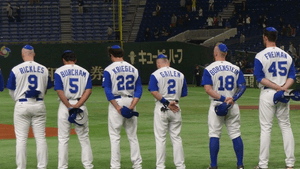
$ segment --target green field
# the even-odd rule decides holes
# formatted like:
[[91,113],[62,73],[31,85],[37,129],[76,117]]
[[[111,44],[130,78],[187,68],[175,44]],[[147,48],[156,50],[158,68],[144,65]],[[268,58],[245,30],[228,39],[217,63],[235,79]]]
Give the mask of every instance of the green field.
[[[189,87],[188,96],[180,100],[180,106],[182,110],[182,117],[183,121],[181,133],[185,155],[185,162],[188,169],[206,169],[210,162],[208,144],[209,140],[208,136],[207,115],[209,104],[208,96],[202,87]],[[95,169],[108,169],[110,165],[110,144],[107,125],[108,113],[108,102],[105,97],[104,90],[100,87],[94,87],[93,92],[87,103],[89,114],[90,137],[94,158],[94,163]],[[138,136],[143,162],[143,168],[148,169],[155,169],[155,142],[153,130],[153,119],[154,99],[148,91],[146,86],[144,86],[144,93],[136,108],[140,114],[138,120]],[[241,126],[242,138],[244,142],[244,164],[246,169],[252,169],[258,162],[260,129],[258,117],[258,110],[241,110]],[[275,118],[273,125],[269,165],[269,169],[284,168],[285,164],[285,155],[283,149],[282,136]],[[220,150],[218,160],[219,169],[236,169],[236,160],[231,141],[227,134],[226,128],[224,128],[222,137],[220,141]],[[9,169],[16,168],[15,161],[15,140],[0,140],[0,169]],[[58,104],[56,92],[52,89],[48,91],[45,98],[45,102],[47,109],[47,127],[57,127],[57,116]],[[0,124],[13,124],[13,113],[14,103],[8,94],[8,89],[0,94],[1,119]],[[76,135],[72,135],[69,144],[69,169],[83,169],[80,158],[81,149]],[[300,125],[300,115],[299,110],[291,110],[290,114],[293,131],[295,139],[296,147],[295,151],[296,161],[295,168],[300,167],[300,160],[297,160],[300,156],[299,146],[300,142]],[[49,156],[48,168],[53,169],[57,168],[58,158],[58,142],[57,137],[47,137]],[[130,153],[129,144],[124,129],[121,134],[123,136],[121,140],[122,169],[131,168]],[[239,101],[239,105],[258,105],[259,90],[248,88]],[[28,139],[27,154],[27,168],[32,169],[36,168],[35,139]],[[172,145],[168,136],[167,147],[167,158],[166,163],[167,169],[174,169],[172,150]],[[299,104],[292,100],[290,104]]]

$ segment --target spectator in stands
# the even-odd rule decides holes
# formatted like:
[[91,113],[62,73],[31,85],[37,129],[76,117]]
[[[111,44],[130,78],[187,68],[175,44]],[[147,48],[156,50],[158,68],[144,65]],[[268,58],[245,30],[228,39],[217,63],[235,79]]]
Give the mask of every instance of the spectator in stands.
[[243,24],[243,19],[241,14],[239,14],[239,18],[237,20],[237,24],[238,26],[242,26]]
[[245,35],[242,33],[240,37],[240,44],[244,44],[245,42]]
[[190,0],[186,0],[186,8],[188,12],[191,12],[192,5],[192,1]]
[[202,7],[200,7],[198,15],[200,18],[203,17],[203,11]]
[[283,25],[281,30],[281,34],[282,36],[286,36],[287,32],[287,30],[285,26],[286,25]]
[[260,26],[262,28],[264,20],[262,16],[263,15],[260,15],[258,21],[259,28]]
[[144,39],[145,37],[145,41],[148,41],[150,37],[150,32],[151,34],[150,29],[151,28],[146,28],[145,35]]
[[157,40],[160,36],[160,32],[158,28],[159,27],[155,27],[154,32],[154,36]]
[[192,11],[196,11],[196,0],[192,0]]
[[78,0],[78,7],[79,13],[83,14],[81,13],[83,13],[83,8],[84,4],[83,0]]
[[290,37],[292,32],[292,29],[291,24],[288,24],[287,31],[287,36]]
[[217,16],[214,16],[213,21],[213,26],[216,28],[218,25],[218,20]]
[[249,26],[251,23],[251,19],[249,15],[246,15],[246,24]]
[[113,32],[113,28],[112,30],[111,26],[108,26],[107,31],[107,35],[108,39],[111,39]]
[[21,22],[21,9],[19,5],[18,4],[17,9],[15,17],[16,22]]
[[156,8],[154,14],[154,16],[160,16],[161,12],[161,7],[159,3],[157,3]]
[[209,0],[209,10],[214,11],[214,0]]
[[226,19],[225,26],[225,28],[228,28],[226,29],[230,28],[231,28],[231,27],[230,23],[228,19]]
[[297,55],[296,49],[291,41],[290,40],[289,50],[287,51],[292,52],[290,53],[294,56]]
[[180,5],[182,10],[184,11],[186,2],[186,0],[180,0]]
[[[266,15],[265,14],[263,21],[263,28],[265,28],[268,24],[268,19]],[[264,27],[264,25],[265,25],[265,26]]]
[[219,28],[223,28],[223,20],[222,16],[219,16],[218,22],[218,26]]
[[206,21],[207,21],[208,29],[211,29],[213,27],[213,23],[214,21],[212,17],[210,16],[209,16]]
[[177,20],[177,16],[175,14],[174,12],[171,18],[171,27],[176,27]]
[[161,31],[161,35],[164,36],[168,36],[168,33],[165,27],[163,27]]
[[198,65],[196,65],[196,67],[194,71],[195,80],[196,82],[196,86],[199,87],[201,83],[201,71]]
[[282,28],[283,26],[283,20],[282,16],[280,16],[279,23],[279,27]]
[[291,28],[291,36],[294,37],[296,36],[296,28],[292,27]]
[[185,14],[184,21],[184,26],[188,26],[191,20],[188,14]]
[[247,9],[248,11],[247,6],[247,5],[245,1],[243,1],[242,4],[242,11],[244,14],[247,13]]
[[184,24],[184,16],[180,15],[179,14],[178,24],[179,26],[183,26]]
[[281,44],[280,47],[280,49],[284,50],[284,48],[285,48],[283,44]]
[[7,2],[7,15],[8,19],[12,19],[12,15],[13,9],[10,2]]

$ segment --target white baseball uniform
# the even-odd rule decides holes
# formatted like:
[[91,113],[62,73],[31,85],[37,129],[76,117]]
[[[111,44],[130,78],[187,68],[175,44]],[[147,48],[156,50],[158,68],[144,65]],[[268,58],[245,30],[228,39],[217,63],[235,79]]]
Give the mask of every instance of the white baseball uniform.
[[47,88],[51,88],[51,83],[50,79],[48,75],[48,71],[46,67],[40,64],[33,61],[26,61],[12,68],[8,81],[7,86],[13,99],[15,100],[14,117],[14,123],[16,139],[16,157],[17,169],[25,169],[27,160],[26,153],[26,149],[29,127],[32,126],[33,131],[37,146],[36,150],[37,152],[37,169],[46,169],[48,161],[48,153],[46,140],[45,136],[46,114],[46,109],[43,101]]
[[[161,108],[164,107],[160,101],[156,100],[155,104],[154,115],[154,131],[156,142],[156,169],[165,169],[166,148],[165,147],[167,130],[169,132],[173,149],[174,163],[177,169],[183,169],[186,167],[184,163],[184,153],[182,144],[182,140],[180,136],[181,128],[182,125],[181,110],[175,113],[170,110],[162,111]],[[184,97],[187,96],[187,84],[184,75],[176,69],[169,67],[161,67],[161,68],[152,73],[150,77],[149,85],[148,89],[150,92],[157,91],[168,101],[175,101],[179,102],[180,97]]]
[[[259,168],[268,168],[269,153],[270,141],[271,130],[273,122],[273,118],[274,114],[278,119],[278,123],[281,129],[283,138],[284,146],[286,157],[285,161],[287,166],[294,166],[295,159],[294,154],[294,148],[295,144],[290,122],[289,117],[289,103],[284,103],[280,102],[274,105],[273,101],[273,97],[276,91],[270,88],[265,87],[260,83],[259,85],[261,89],[259,104],[259,115],[261,130],[260,143]],[[257,54],[255,58],[254,69],[254,75],[259,83],[264,78],[265,78],[278,85],[283,86],[288,78],[291,78],[295,80],[295,68],[291,56],[284,51],[277,47],[268,47],[262,51]]]
[[[202,85],[212,85],[214,91],[226,97],[233,97],[237,90],[237,85],[245,83],[245,79],[242,72],[239,67],[230,63],[226,61],[215,61],[204,69],[204,72],[202,80]],[[227,128],[228,134],[231,139],[235,139],[241,135],[240,128],[240,113],[237,101],[228,112],[227,116],[218,116],[215,112],[215,107],[223,102],[217,101],[210,97],[209,97],[211,101],[209,111],[208,117],[209,135],[210,139],[212,137],[221,138],[222,128],[225,123]]]
[[[125,61],[117,61],[119,62],[114,62],[105,68],[103,75],[103,82],[102,87],[104,87],[106,95],[108,101],[115,99],[118,104],[122,107],[125,106],[130,107],[133,97],[140,98],[142,94],[142,88],[141,81],[138,70],[133,66]],[[139,144],[137,136],[137,117],[135,116],[129,119],[125,118],[121,115],[118,112],[113,105],[109,102],[108,113],[108,125],[109,133],[111,144],[111,169],[121,169],[120,159],[121,161],[120,152],[120,135],[121,127],[124,126],[130,144],[131,156],[131,160],[133,164],[132,168],[137,169],[142,169],[142,164],[141,166],[142,161]]]
[[[92,89],[92,83],[91,78],[89,72],[85,69],[75,64],[68,64],[61,67],[56,70],[54,76],[55,80],[54,85],[54,89],[63,91],[70,104],[76,104],[80,99],[86,89]],[[58,112],[58,137],[59,145],[58,150],[59,154],[58,161],[58,169],[68,169],[68,143],[70,136],[70,132],[72,125],[68,120],[69,114],[68,109],[61,100],[60,102]],[[88,122],[87,122],[82,126],[74,124],[75,130],[77,134],[81,147],[81,160],[83,165],[85,169],[93,169],[93,163],[92,165],[93,157],[89,137],[89,131]],[[79,108],[83,109],[82,110],[88,114],[85,104]]]

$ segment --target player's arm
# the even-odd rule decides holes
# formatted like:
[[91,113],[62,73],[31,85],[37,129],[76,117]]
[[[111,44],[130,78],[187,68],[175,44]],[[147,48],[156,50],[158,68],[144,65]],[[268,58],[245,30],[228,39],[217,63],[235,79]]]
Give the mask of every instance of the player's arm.
[[120,115],[121,113],[121,108],[122,108],[117,102],[114,98],[114,94],[113,96],[111,89],[112,84],[111,79],[109,72],[105,71],[104,71],[103,75],[103,79],[102,86],[104,89],[107,99],[115,108],[118,112]]
[[14,71],[11,71],[7,84],[7,88],[9,89],[9,93],[13,100],[15,100],[14,96],[14,92],[16,88],[16,78],[14,73],[12,72]]
[[295,68],[294,63],[292,63],[289,70],[286,82],[284,85],[283,87],[282,85],[283,90],[287,91],[287,89],[289,89],[293,84],[296,78],[296,72]]
[[184,77],[183,82],[182,90],[181,97],[184,97],[188,95],[188,91],[186,79]]
[[82,95],[79,101],[74,105],[73,106],[74,108],[78,108],[82,106],[87,100],[88,99],[92,92],[92,83],[91,76],[89,76],[87,82],[84,93]]
[[60,99],[64,104],[67,108],[71,108],[72,106],[69,102],[64,93],[63,88],[63,84],[60,76],[56,73],[54,75],[54,91],[55,89],[57,93],[59,98],[60,98]]
[[139,75],[138,77],[135,84],[135,88],[134,97],[131,103],[131,104],[128,108],[132,110],[134,109],[141,97],[143,92],[141,80]]
[[0,91],[3,91],[4,89],[4,79],[3,78],[1,68],[0,71]]
[[240,70],[238,78],[236,84],[237,82],[237,90],[233,96],[233,100],[234,102],[240,98],[242,96],[246,89],[246,82],[243,74],[241,70]]
[[261,62],[257,59],[255,59],[254,66],[254,75],[257,81],[263,85],[267,87],[271,88],[277,91],[282,90],[281,86],[278,85],[270,81],[269,79],[265,78],[265,75],[263,71],[263,67]]

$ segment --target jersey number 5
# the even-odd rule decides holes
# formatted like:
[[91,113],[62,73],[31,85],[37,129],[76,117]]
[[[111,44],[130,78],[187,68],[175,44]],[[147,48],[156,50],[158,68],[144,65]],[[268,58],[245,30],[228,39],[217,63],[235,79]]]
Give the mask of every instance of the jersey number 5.
[[[132,75],[127,75],[126,78],[124,76],[121,75],[116,78],[118,82],[117,85],[119,91],[127,89],[125,90],[133,90],[134,88],[134,83],[133,85],[134,80],[134,76]],[[125,83],[125,79],[126,79],[126,83]],[[124,86],[124,82],[125,84]]]
[[70,87],[69,91],[72,93],[77,93],[78,91],[78,86],[77,81],[78,83],[78,78],[70,78],[69,81]]
[[268,70],[270,74],[271,72],[272,74],[272,76],[275,77],[277,76],[277,73],[276,63],[278,63],[278,68],[280,71],[278,73],[280,76],[286,76],[287,72],[287,68],[283,65],[287,65],[287,61],[280,61],[278,62],[272,62],[272,63]]
[[224,91],[226,88],[226,90],[230,90],[231,91],[234,87],[234,77],[230,75],[229,75],[225,77],[225,89],[224,86],[224,80],[223,76],[220,76],[219,79],[220,83],[220,87],[217,89],[220,91]]

